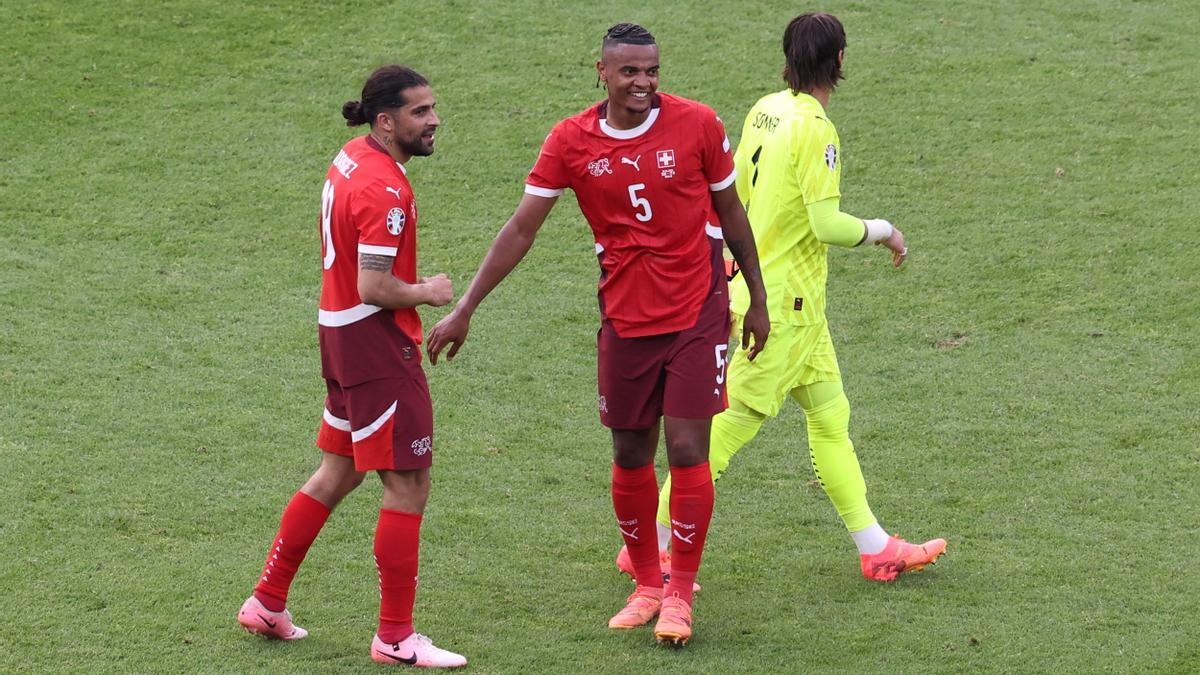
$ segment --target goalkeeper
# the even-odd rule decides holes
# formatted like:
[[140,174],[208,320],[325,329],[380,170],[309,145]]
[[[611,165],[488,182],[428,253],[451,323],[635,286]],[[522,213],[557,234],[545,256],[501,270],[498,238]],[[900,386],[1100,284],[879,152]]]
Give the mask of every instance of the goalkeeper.
[[[848,431],[849,410],[825,314],[828,247],[875,244],[887,247],[897,268],[907,256],[903,233],[885,220],[860,220],[839,210],[841,157],[838,133],[824,111],[839,79],[846,42],[842,24],[830,14],[811,13],[798,16],[788,24],[783,41],[786,63],[783,74],[789,88],[761,98],[748,113],[735,157],[737,193],[746,208],[757,245],[772,319],[772,345],[750,361],[745,350],[738,348],[729,363],[729,408],[713,419],[709,460],[715,482],[734,454],[755,436],[766,418],[776,416],[788,396],[804,409],[813,469],[858,547],[862,574],[870,580],[886,581],[935,561],[947,544],[940,538],[916,546],[887,533],[878,523],[867,502],[865,484]],[[670,560],[666,546],[670,540],[669,478],[660,495],[659,540],[663,560]],[[746,285],[739,274],[730,285],[733,320],[738,323],[750,304]],[[623,549],[617,563],[624,568],[628,563]]]

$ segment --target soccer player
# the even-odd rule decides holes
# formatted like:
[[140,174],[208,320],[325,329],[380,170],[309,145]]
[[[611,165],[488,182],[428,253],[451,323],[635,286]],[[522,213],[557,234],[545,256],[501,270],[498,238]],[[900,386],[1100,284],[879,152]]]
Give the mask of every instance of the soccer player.
[[[608,625],[619,630],[644,625],[659,615],[654,634],[659,641],[686,644],[692,633],[692,587],[699,565],[712,510],[713,491],[707,458],[711,417],[725,408],[725,370],[729,324],[727,286],[722,258],[723,238],[742,267],[747,286],[741,343],[752,360],[764,346],[770,327],[753,238],[734,186],[735,170],[723,124],[711,108],[690,100],[658,92],[659,50],[652,35],[640,26],[624,23],[613,26],[604,38],[597,72],[607,89],[607,99],[557,124],[546,138],[515,213],[501,229],[465,295],[429,335],[429,352],[434,363],[445,346],[451,359],[467,337],[470,319],[480,303],[528,252],[539,229],[562,191],[571,187],[592,230],[601,271],[599,290],[601,325],[598,335],[598,407],[602,424],[611,429],[613,443],[612,494],[617,523],[631,554],[637,587]],[[667,454],[676,489],[669,504],[670,522],[676,545],[670,580],[664,589],[654,532],[657,486],[654,464],[660,426],[665,427]]]
[[412,618],[418,568],[419,529],[429,492],[433,442],[431,401],[421,362],[422,328],[417,305],[445,306],[453,297],[450,279],[442,273],[428,278],[417,277],[416,250],[417,209],[404,164],[414,156],[431,156],[438,122],[434,95],[426,79],[406,66],[392,65],[379,68],[365,81],[360,101],[347,102],[341,111],[349,126],[370,124],[370,132],[346,143],[333,160],[324,183],[319,221],[323,270],[318,320],[322,370],[328,393],[316,442],[323,456],[319,468],[288,502],[256,587],[237,615],[245,629],[273,639],[296,640],[308,634],[293,622],[285,604],[292,579],[333,508],[362,482],[367,471],[377,471],[384,489],[373,543],[381,598],[378,628],[370,649],[376,662],[434,667],[466,666],[466,658],[434,646],[428,638],[414,631]]
[[[947,543],[940,538],[915,546],[881,529],[867,502],[865,483],[848,432],[850,405],[845,395],[825,313],[828,246],[855,247],[865,243],[881,244],[891,251],[893,265],[900,266],[908,255],[903,233],[885,220],[861,220],[840,211],[841,154],[838,133],[824,111],[841,75],[846,38],[842,24],[830,14],[808,13],[791,20],[782,39],[786,60],[783,74],[789,88],[761,98],[747,115],[736,156],[738,194],[746,208],[758,247],[770,305],[772,347],[753,361],[743,349],[734,352],[729,367],[729,408],[714,419],[709,459],[714,481],[722,475],[733,455],[756,435],[766,418],[776,416],[789,396],[805,411],[812,467],[859,549],[861,573],[870,580],[891,581],[904,572],[920,569],[943,553]],[[668,506],[673,490],[669,476],[661,494],[658,516],[660,549],[665,560],[669,536]],[[745,280],[736,276],[730,288],[735,325],[747,311],[749,295]],[[625,550],[618,555],[618,568],[633,573]]]

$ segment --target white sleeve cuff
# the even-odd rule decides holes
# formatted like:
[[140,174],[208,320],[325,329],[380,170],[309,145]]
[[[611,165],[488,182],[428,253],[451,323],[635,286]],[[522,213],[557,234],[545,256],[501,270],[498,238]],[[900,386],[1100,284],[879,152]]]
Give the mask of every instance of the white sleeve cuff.
[[547,198],[555,198],[561,196],[563,193],[563,189],[555,189],[540,187],[528,184],[526,184],[524,191],[527,194]]
[[359,243],[358,246],[358,252],[371,255],[379,255],[392,257],[396,257],[398,252],[398,247],[392,247]]
[[720,182],[709,184],[710,191],[715,192],[721,191],[733,183],[737,174],[736,169],[730,172],[730,175]]
[[867,219],[863,221],[866,228],[866,234],[863,243],[875,243],[889,239],[893,232],[893,226],[889,221],[881,219]]

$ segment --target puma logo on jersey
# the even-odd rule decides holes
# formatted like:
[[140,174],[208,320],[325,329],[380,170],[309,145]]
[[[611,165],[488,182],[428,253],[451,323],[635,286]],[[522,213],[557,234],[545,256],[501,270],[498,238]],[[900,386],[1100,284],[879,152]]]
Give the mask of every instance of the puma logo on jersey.
[[395,195],[397,199],[402,199],[402,189],[400,188],[385,187],[385,191],[391,193]]
[[621,157],[621,164],[627,164],[633,166],[635,170],[640,172],[640,168],[638,164],[640,160],[641,155],[638,155],[637,157],[631,160],[626,157]]

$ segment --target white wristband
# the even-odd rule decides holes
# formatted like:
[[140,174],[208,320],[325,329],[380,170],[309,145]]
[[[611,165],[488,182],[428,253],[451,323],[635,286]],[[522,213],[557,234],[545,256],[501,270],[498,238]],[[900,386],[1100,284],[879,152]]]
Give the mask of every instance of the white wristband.
[[865,219],[863,222],[866,228],[866,235],[863,241],[865,243],[876,243],[889,239],[893,232],[893,226],[889,221],[881,219]]

